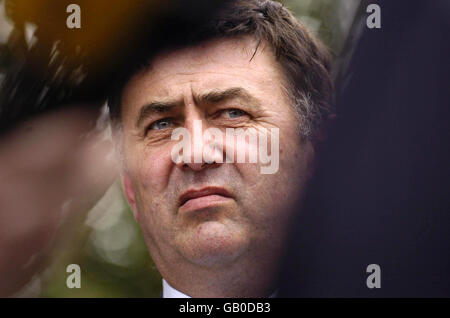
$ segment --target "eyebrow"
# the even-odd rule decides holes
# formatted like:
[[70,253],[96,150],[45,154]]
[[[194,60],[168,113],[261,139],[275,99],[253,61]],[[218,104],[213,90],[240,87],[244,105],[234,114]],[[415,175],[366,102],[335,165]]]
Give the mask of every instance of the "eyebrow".
[[[195,103],[208,103],[215,104],[233,99],[240,99],[246,103],[251,107],[255,108],[260,105],[260,101],[243,88],[239,87],[234,87],[223,90],[213,90],[207,93],[198,96],[194,96]],[[182,101],[170,101],[166,102],[160,101],[154,101],[141,107],[136,123],[136,127],[139,128],[144,121],[153,114],[157,114],[168,113],[176,107],[182,104]]]
[[141,107],[136,124],[135,123],[136,128],[139,128],[144,121],[149,117],[154,114],[158,114],[167,113],[169,112],[179,104],[180,103],[172,102],[163,102],[155,101],[157,102],[152,102]]

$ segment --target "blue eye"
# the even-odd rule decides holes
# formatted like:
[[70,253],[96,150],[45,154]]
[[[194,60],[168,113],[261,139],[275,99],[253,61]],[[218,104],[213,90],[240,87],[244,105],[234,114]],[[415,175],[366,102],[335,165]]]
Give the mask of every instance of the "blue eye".
[[167,118],[159,120],[158,120],[153,123],[149,126],[148,130],[160,130],[170,128],[171,124],[171,120]]
[[236,118],[246,115],[246,112],[243,111],[238,109],[229,109],[227,110],[226,111],[226,112],[230,118]]

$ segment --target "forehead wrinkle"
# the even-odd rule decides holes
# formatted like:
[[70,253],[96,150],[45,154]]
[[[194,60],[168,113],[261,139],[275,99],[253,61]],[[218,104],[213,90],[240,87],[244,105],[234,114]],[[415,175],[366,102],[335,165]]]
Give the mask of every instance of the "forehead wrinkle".
[[[154,59],[154,63],[150,63],[151,67],[147,68],[145,72],[139,74],[150,81],[145,86],[152,85],[163,82],[169,77],[177,76],[184,77],[189,77],[196,76],[200,73],[230,76],[236,76],[225,71],[213,71],[207,68],[205,69],[200,65],[211,64],[212,56],[203,51],[202,58],[207,57],[207,62],[202,62],[201,60],[192,58],[192,53],[200,48],[194,47],[189,50],[181,50],[175,54],[167,56],[159,56],[159,58]],[[216,103],[226,99],[240,98],[242,100],[251,104],[256,104],[257,99],[252,95],[250,99],[248,94],[227,94],[218,94],[221,88],[217,89],[212,89],[212,92],[203,93],[194,91],[195,85],[190,84],[189,93],[185,92],[184,96],[177,96],[181,100],[180,104],[184,104],[188,105],[193,102],[198,105],[207,101]],[[252,50],[249,50],[249,43],[244,43],[245,41],[235,39],[233,45],[238,46],[242,46],[243,53],[246,55],[245,62],[229,65],[234,69],[240,69],[255,65],[255,58],[261,56],[267,49],[264,41],[256,51],[254,47],[256,43],[252,43]],[[176,62],[180,63],[180,53],[184,53],[183,59],[190,58],[191,63],[195,64],[196,67],[200,67],[200,70],[194,69],[186,69],[184,64],[180,69],[176,73],[168,74],[164,71],[167,63],[174,64],[174,57],[177,57]],[[284,79],[277,64],[274,60],[274,56],[270,56],[267,66],[271,65],[271,71],[275,71],[275,78],[280,78]],[[223,64],[225,61],[218,60],[214,62]],[[186,81],[197,81],[197,78],[192,78]],[[259,73],[265,71],[254,69]],[[273,55],[270,49],[268,54]],[[222,42],[229,42],[227,41],[221,41],[214,44]],[[252,56],[255,52],[256,56]]]
[[214,89],[209,92],[203,94],[198,97],[200,101],[212,103],[219,103],[219,102],[237,98],[243,99],[244,101],[258,103],[257,98],[253,97],[248,91],[243,88],[239,87],[232,87],[225,90]]

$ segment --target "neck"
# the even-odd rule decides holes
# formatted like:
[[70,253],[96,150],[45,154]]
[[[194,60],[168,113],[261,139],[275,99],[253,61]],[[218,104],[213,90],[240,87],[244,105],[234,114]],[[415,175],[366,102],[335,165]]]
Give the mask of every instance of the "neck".
[[277,284],[281,260],[283,255],[279,252],[270,256],[267,252],[260,255],[246,255],[247,257],[242,259],[238,259],[231,263],[225,264],[218,266],[200,266],[187,261],[179,262],[172,262],[158,266],[162,275],[165,279],[172,287],[185,294],[192,297],[209,298],[256,298],[267,297],[273,293],[276,288]]

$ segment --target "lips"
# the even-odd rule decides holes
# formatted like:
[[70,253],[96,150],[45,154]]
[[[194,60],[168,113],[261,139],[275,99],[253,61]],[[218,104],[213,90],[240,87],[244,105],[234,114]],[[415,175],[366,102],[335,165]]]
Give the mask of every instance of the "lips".
[[196,206],[200,207],[208,205],[210,203],[221,201],[221,199],[227,199],[232,198],[231,194],[224,188],[218,187],[206,187],[198,189],[191,189],[183,193],[180,197],[178,202],[180,207],[185,207],[190,204],[193,205],[192,202],[197,202]]

